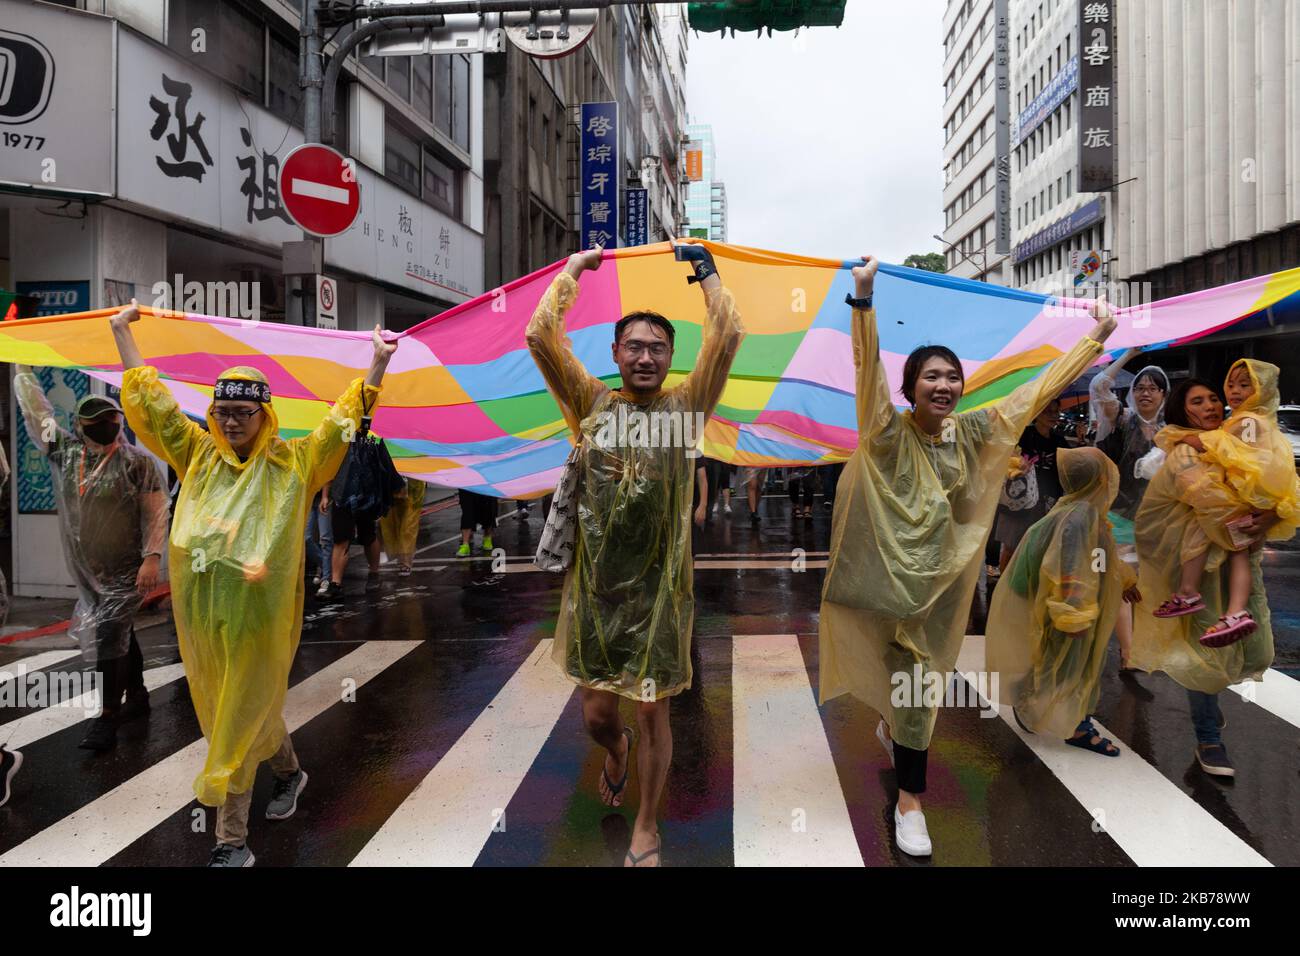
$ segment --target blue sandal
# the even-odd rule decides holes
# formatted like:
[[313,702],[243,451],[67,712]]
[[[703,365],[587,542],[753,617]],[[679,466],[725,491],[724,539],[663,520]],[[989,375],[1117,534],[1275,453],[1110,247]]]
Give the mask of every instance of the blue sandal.
[[627,760],[624,774],[617,786],[610,780],[602,760],[602,778],[609,791],[611,802],[604,805],[614,807],[612,800],[621,794],[626,786],[630,772],[631,752],[633,741],[633,733],[631,727],[625,725],[623,733],[628,739]]
[[[1104,756],[1115,757],[1120,755],[1121,751],[1115,747],[1109,738],[1102,738],[1089,719],[1080,724],[1077,730],[1082,736],[1070,738],[1064,741],[1069,745],[1089,750]],[[1101,738],[1094,744],[1090,739],[1095,736]]]
[[[638,856],[632,853],[630,847],[626,854],[626,859],[631,861],[633,868],[652,856],[660,854],[661,838],[657,837],[657,841],[656,846],[646,851]],[[663,863],[661,854],[656,865],[662,867]]]

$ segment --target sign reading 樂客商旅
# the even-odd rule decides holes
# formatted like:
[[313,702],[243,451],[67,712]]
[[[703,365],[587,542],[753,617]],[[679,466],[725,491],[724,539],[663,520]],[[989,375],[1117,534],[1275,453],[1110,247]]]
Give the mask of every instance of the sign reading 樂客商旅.
[[1115,94],[1114,37],[1115,3],[1111,0],[1091,0],[1079,3],[1078,21],[1080,56],[1078,87],[1079,91],[1078,162],[1077,188],[1079,192],[1102,192],[1112,189],[1116,181],[1116,154],[1117,98]]
[[42,190],[110,196],[114,189],[112,154],[113,120],[112,81],[114,20],[37,4],[4,2],[0,25],[0,183],[15,184]]
[[[273,248],[302,236],[285,207],[280,173],[283,160],[304,141],[301,132],[156,44],[122,30],[119,42],[118,198]],[[323,242],[327,264],[455,303],[483,292],[481,235],[356,163],[355,169],[361,209],[350,229]]]

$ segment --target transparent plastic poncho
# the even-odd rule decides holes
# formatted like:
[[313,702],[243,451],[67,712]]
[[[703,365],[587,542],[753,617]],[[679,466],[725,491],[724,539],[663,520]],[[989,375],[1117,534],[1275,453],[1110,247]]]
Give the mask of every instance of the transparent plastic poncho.
[[167,533],[168,499],[157,465],[148,454],[127,442],[124,426],[113,441],[104,446],[82,434],[79,423],[73,433],[59,425],[52,406],[33,372],[21,371],[14,378],[15,396],[30,438],[49,464],[64,559],[78,594],[67,633],[77,642],[84,660],[94,665],[119,659],[128,653],[132,623],[144,596],[136,585],[145,554],[161,554]]
[[425,482],[407,477],[405,481],[405,494],[394,498],[388,512],[379,520],[379,528],[389,557],[402,564],[409,566],[415,551],[426,488]]
[[1120,484],[1113,510],[1118,514],[1130,520],[1134,519],[1149,478],[1138,469],[1138,462],[1152,450],[1155,435],[1164,425],[1164,400],[1152,419],[1144,418],[1136,404],[1134,386],[1144,378],[1152,378],[1168,396],[1170,385],[1167,374],[1157,365],[1143,367],[1133,378],[1128,392],[1126,408],[1119,408],[1119,401],[1114,395],[1112,378],[1104,372],[1094,377],[1090,384],[1090,416],[1096,423],[1095,443],[1117,464],[1120,477]]
[[911,413],[896,410],[880,358],[875,311],[855,311],[852,318],[859,442],[838,480],[827,574],[823,590],[819,629],[820,701],[850,693],[884,715],[896,742],[913,749],[928,748],[937,712],[921,689],[931,673],[946,675],[955,666],[1008,462],[1026,425],[1058,394],[1100,356],[1103,346],[1086,337],[1037,377],[989,407],[952,416],[940,436],[929,436],[915,422]]
[[[10,603],[6,580],[2,569],[0,569],[0,629],[6,625],[10,607]],[[3,443],[0,443],[0,492],[2,492],[10,476],[10,469]]]
[[[1227,554],[1237,547],[1224,522],[1242,513],[1241,504],[1225,479],[1224,468],[1210,462],[1193,447],[1176,440],[1193,431],[1204,439],[1209,432],[1167,426],[1157,437],[1157,442],[1168,446],[1165,460],[1150,482],[1135,521],[1135,539],[1139,562],[1139,587],[1144,601],[1135,606],[1131,664],[1146,671],[1164,671],[1184,687],[1212,694],[1242,680],[1260,680],[1274,657],[1274,640],[1262,573],[1262,549],[1251,554],[1251,593],[1246,607],[1258,625],[1253,635],[1224,648],[1202,646],[1198,638],[1226,612],[1229,592]],[[1151,612],[1179,587],[1183,561],[1208,550],[1207,561],[1198,588],[1206,606],[1200,613],[1174,618],[1156,618]]]
[[1106,514],[1118,492],[1119,474],[1115,465],[1097,448],[1061,449],[1057,453],[1058,470],[1064,493],[1048,514],[1029,529],[1012,557],[993,594],[986,631],[986,670],[998,676],[992,696],[1001,704],[1014,706],[1022,722],[1034,732],[1067,738],[1096,705],[1107,646],[1126,589],[1136,582],[1136,573],[1118,557]]
[[[280,438],[275,408],[264,404],[265,419],[251,454],[242,463],[208,410],[206,431],[185,416],[152,367],[138,367],[124,372],[122,402],[130,423],[144,444],[169,463],[182,480],[169,542],[175,624],[193,705],[210,750],[193,787],[201,804],[222,805],[229,793],[244,793],[252,784],[258,764],[276,752],[287,732],[281,715],[291,665],[299,642],[303,611],[306,512],[314,494],[337,470],[361,420],[363,391],[367,404],[373,404],[380,390],[355,380],[311,434],[287,441]],[[259,370],[241,367],[224,372],[221,378],[267,381]]]
[[574,435],[579,436],[579,514],[573,563],[566,575],[554,647],[554,659],[575,683],[635,699],[663,699],[691,686],[690,643],[694,612],[690,524],[694,474],[701,460],[666,442],[647,448],[630,441],[601,448],[603,425],[621,412],[642,412],[649,416],[710,415],[721,396],[733,358],[744,333],[731,293],[722,288],[706,294],[708,308],[697,362],[683,382],[638,404],[588,373],[573,352],[565,334],[565,316],[578,294],[578,282],[563,272],[551,284],[528,326],[527,339],[533,356]]

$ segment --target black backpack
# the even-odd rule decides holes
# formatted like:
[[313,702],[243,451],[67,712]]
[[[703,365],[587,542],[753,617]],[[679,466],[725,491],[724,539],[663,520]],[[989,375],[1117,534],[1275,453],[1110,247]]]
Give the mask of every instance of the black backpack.
[[371,515],[377,518],[385,516],[390,509],[396,493],[405,487],[405,481],[397,470],[383,440],[370,433],[371,416],[365,415],[348,451],[349,466],[344,488],[337,500],[356,515]]

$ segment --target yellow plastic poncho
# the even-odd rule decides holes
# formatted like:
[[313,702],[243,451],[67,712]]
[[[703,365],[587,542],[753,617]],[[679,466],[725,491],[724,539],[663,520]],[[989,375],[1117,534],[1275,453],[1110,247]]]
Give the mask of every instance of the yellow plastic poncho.
[[650,416],[710,415],[722,394],[733,357],[744,333],[731,293],[722,288],[706,294],[708,307],[697,364],[682,383],[639,404],[588,373],[572,351],[565,333],[565,315],[579,294],[578,282],[563,272],[552,283],[528,325],[527,340],[534,359],[579,443],[579,515],[573,562],[565,578],[553,658],[577,684],[635,699],[663,699],[691,687],[690,641],[693,622],[693,574],[690,525],[694,475],[701,458],[688,457],[685,449],[665,442],[638,444],[629,425],[626,443],[609,444],[607,424],[617,425],[620,414],[640,412]]
[[[204,767],[193,785],[200,803],[221,806],[229,793],[244,793],[252,784],[258,764],[278,751],[286,732],[281,714],[290,668],[300,637],[304,593],[305,519],[312,496],[338,468],[347,449],[346,438],[359,428],[363,399],[372,406],[380,391],[356,379],[311,434],[288,441],[279,438],[277,415],[271,405],[262,405],[266,416],[252,453],[242,463],[208,411],[206,432],[185,416],[152,367],[129,368],[123,376],[122,405],[132,428],[146,446],[168,462],[182,480],[169,542],[174,614],[180,651],[196,713],[209,748]],[[239,366],[220,377],[266,382],[259,370]]]
[[1300,478],[1296,474],[1293,449],[1279,428],[1277,414],[1280,401],[1279,381],[1281,370],[1276,365],[1251,359],[1239,359],[1229,371],[1229,377],[1236,368],[1246,368],[1254,386],[1254,393],[1238,407],[1221,427],[1201,434],[1204,461],[1223,469],[1224,479],[1243,506],[1258,511],[1277,511],[1280,521],[1267,531],[1267,540],[1286,541],[1294,536],[1300,523]]
[[426,489],[425,482],[416,479],[406,478],[406,496],[394,499],[387,514],[380,519],[379,526],[385,546],[391,558],[408,565],[413,558],[417,540]]
[[1096,705],[1108,642],[1126,589],[1136,583],[1136,573],[1118,557],[1106,514],[1120,489],[1119,469],[1098,448],[1061,449],[1057,453],[1058,473],[1065,493],[1046,516],[1030,528],[1015,552],[993,595],[986,632],[986,671],[998,675],[992,696],[1001,704],[1014,706],[1022,722],[1035,732],[1067,738]]
[[916,424],[910,412],[900,413],[894,406],[880,359],[875,311],[853,311],[853,331],[859,442],[840,476],[833,515],[830,554],[822,598],[819,629],[820,701],[850,693],[884,715],[895,741],[911,749],[927,749],[937,714],[922,692],[930,673],[948,674],[955,665],[1008,461],[1027,423],[1101,355],[1102,345],[1086,337],[1038,376],[992,406],[951,416],[940,436],[929,436]]

